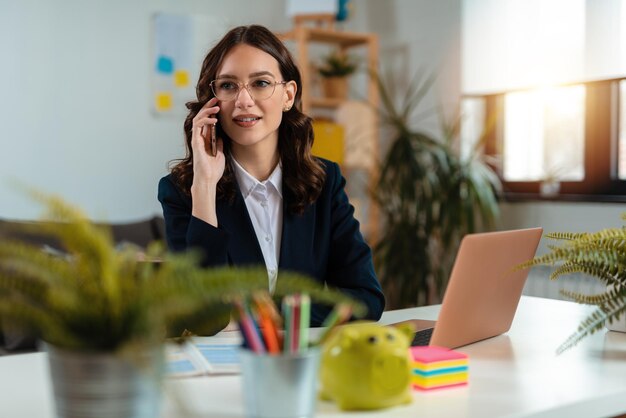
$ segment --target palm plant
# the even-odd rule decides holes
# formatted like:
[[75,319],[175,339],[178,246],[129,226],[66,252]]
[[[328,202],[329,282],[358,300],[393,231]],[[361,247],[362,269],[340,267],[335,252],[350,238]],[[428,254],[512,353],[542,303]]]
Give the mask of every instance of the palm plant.
[[[175,336],[185,329],[204,334],[215,332],[228,322],[231,302],[261,289],[267,289],[267,272],[261,268],[236,269],[232,268],[206,269],[199,267],[197,254],[189,253],[169,254],[158,246],[152,246],[145,255],[135,248],[116,250],[109,230],[93,224],[78,210],[57,197],[35,194],[47,206],[47,221],[37,224],[35,232],[58,238],[66,252],[66,256],[51,255],[34,246],[18,241],[0,240],[0,316],[6,322],[35,334],[54,346],[75,351],[114,352],[135,346],[155,347],[166,335]],[[359,316],[365,309],[338,291],[326,290],[312,281],[294,273],[281,273],[275,296],[306,291],[315,300],[323,303],[348,302]]]
[[[577,302],[597,306],[596,310],[580,324],[578,328],[556,351],[560,353],[574,346],[585,337],[594,333],[621,317],[626,311],[626,227],[607,229],[593,233],[552,233],[546,234],[547,238],[563,241],[562,245],[549,245],[550,252],[523,263],[516,268],[521,269],[541,265],[557,266],[550,275],[551,280],[574,273],[582,273],[598,280],[608,287],[606,291],[593,295],[587,295],[577,292],[560,290],[565,297]],[[621,218],[626,221],[626,212]]]
[[384,233],[374,249],[379,276],[391,308],[400,308],[436,302],[443,294],[456,250],[462,236],[493,224],[499,213],[496,195],[500,188],[499,178],[481,157],[481,143],[476,144],[469,157],[461,158],[455,150],[454,143],[460,122],[444,125],[442,139],[415,130],[411,127],[413,120],[424,115],[416,113],[423,99],[434,83],[434,77],[424,77],[418,73],[406,89],[400,105],[396,106],[394,86],[376,75],[382,106],[379,112],[382,122],[392,129],[393,133],[388,152],[382,163],[376,191],[373,195],[381,209],[384,219]]

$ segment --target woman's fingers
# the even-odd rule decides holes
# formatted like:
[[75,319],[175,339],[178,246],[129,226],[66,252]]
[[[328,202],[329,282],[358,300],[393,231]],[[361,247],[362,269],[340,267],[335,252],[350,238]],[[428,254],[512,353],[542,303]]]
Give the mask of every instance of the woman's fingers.
[[211,142],[211,129],[215,129],[209,125],[214,125],[219,121],[215,116],[220,110],[219,106],[217,106],[218,100],[214,98],[212,98],[205,104],[193,119],[192,128],[192,147],[197,148],[201,146],[205,146],[207,142]]
[[217,123],[217,119],[216,115],[220,109],[217,105],[206,110],[208,111],[202,113],[200,112],[194,117],[193,122],[195,124],[202,122],[206,123],[211,124]]
[[194,125],[214,124],[218,120],[213,116],[218,113],[220,109],[217,105],[219,100],[213,98],[207,102],[196,115],[193,120]]

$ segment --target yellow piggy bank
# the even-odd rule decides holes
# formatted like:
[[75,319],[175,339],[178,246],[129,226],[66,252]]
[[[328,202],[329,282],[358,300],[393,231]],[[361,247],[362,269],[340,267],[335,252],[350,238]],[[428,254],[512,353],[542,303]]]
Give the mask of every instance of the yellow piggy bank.
[[405,326],[398,328],[384,326],[371,322],[357,322],[336,329],[323,346],[320,371],[321,392],[320,397],[325,400],[334,400],[342,410],[367,410],[378,409],[411,402],[410,382],[411,368],[408,348],[414,332],[411,326]]

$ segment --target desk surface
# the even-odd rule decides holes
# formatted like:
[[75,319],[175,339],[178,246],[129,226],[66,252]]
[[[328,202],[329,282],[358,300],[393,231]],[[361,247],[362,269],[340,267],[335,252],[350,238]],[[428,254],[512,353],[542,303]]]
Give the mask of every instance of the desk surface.
[[[379,417],[558,417],[581,418],[614,416],[626,413],[626,334],[604,331],[584,340],[576,347],[560,355],[555,355],[555,350],[593,308],[567,302],[523,296],[511,329],[507,334],[470,345],[459,350],[470,356],[470,384],[466,387],[429,392],[413,392],[413,404],[362,414],[372,418]],[[53,417],[53,407],[45,353],[0,357],[0,415],[7,418],[38,417]],[[243,417],[239,376],[212,376],[168,380],[163,412],[163,418],[182,416],[182,412],[172,398],[179,398],[186,404],[191,416]],[[411,318],[436,319],[440,306],[430,306],[383,313],[382,323],[391,323]],[[317,417],[345,417],[332,403],[319,401],[317,408]]]

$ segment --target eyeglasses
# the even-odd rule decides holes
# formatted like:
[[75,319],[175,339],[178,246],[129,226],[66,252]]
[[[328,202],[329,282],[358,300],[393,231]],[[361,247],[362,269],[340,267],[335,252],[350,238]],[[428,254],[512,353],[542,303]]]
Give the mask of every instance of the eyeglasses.
[[244,86],[254,101],[260,101],[269,99],[274,93],[276,85],[280,84],[283,85],[287,83],[286,81],[276,81],[270,77],[260,77],[258,78],[254,78],[245,83],[227,79],[220,79],[214,80],[210,83],[212,91],[217,99],[221,101],[228,101],[236,99],[240,92]]

